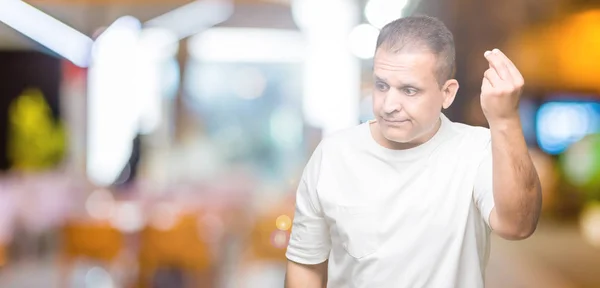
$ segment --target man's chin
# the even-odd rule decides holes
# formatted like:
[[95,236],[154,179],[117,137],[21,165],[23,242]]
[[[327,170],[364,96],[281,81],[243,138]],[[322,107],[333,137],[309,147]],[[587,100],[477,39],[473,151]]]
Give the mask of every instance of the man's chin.
[[412,144],[412,139],[406,138],[388,138],[386,137],[387,140],[394,143],[404,145],[408,145]]
[[410,137],[412,136],[402,133],[383,133],[383,136],[389,141],[401,144],[410,144],[413,140],[414,142],[414,137]]

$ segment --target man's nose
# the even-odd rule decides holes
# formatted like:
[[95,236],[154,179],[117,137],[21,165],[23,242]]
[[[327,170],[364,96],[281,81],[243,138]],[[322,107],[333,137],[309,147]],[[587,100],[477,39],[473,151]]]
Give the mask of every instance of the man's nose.
[[386,114],[391,114],[395,112],[399,112],[401,111],[403,106],[402,103],[400,95],[397,95],[397,93],[393,93],[391,90],[386,96],[384,102],[383,109]]

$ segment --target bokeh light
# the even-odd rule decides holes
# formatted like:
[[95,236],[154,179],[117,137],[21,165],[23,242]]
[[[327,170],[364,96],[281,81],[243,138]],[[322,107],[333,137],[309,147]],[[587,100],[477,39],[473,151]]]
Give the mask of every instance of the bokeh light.
[[580,223],[581,232],[585,240],[590,244],[596,247],[600,248],[600,202],[592,202],[587,205],[584,209],[581,214]]
[[289,233],[284,231],[279,230],[275,230],[271,235],[271,244],[276,248],[281,249],[285,249],[287,246],[289,238]]
[[85,288],[115,288],[114,282],[110,274],[104,269],[100,267],[93,267],[86,273],[85,278]]
[[364,59],[369,59],[374,57],[376,50],[376,46],[375,44],[379,35],[379,30],[371,25],[367,24],[360,24],[354,28],[351,32],[349,36],[349,40],[350,48],[353,54],[357,57]]
[[85,204],[86,210],[90,216],[94,219],[99,220],[108,220],[113,214],[115,207],[115,202],[113,197],[110,191],[103,189],[98,189],[91,193],[88,197]]
[[179,206],[173,203],[166,202],[162,202],[155,205],[150,213],[148,223],[154,228],[161,231],[167,231],[173,228],[176,224],[179,218]]
[[292,222],[291,218],[289,216],[285,215],[280,215],[276,220],[276,225],[278,229],[282,231],[286,231],[290,229]]
[[125,233],[132,233],[140,231],[144,227],[145,223],[145,219],[143,217],[142,211],[140,203],[132,201],[121,201],[116,203],[115,207],[115,211],[110,219],[112,226],[120,230]]
[[571,145],[589,134],[600,132],[600,103],[588,102],[549,102],[542,105],[539,109],[537,115],[537,129],[538,143],[541,149],[550,154],[557,154],[561,153]]
[[370,0],[365,7],[365,16],[371,25],[377,28],[381,29],[387,24],[403,16],[403,11],[407,4],[408,4],[408,0]]
[[592,197],[596,196],[600,197],[600,173],[600,134],[594,134],[586,137],[571,146],[561,157],[561,164],[567,181],[573,185],[590,193],[593,193]]
[[245,67],[238,70],[234,76],[236,84],[232,88],[235,94],[241,98],[246,99],[254,99],[262,96],[267,86],[267,80],[263,72],[257,68],[249,67]]

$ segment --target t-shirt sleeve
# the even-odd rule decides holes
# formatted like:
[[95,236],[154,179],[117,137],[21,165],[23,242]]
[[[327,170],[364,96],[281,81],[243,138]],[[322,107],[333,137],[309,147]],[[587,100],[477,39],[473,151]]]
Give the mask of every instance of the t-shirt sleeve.
[[479,165],[474,186],[474,200],[484,220],[490,228],[491,227],[489,220],[491,212],[495,205],[493,194],[493,181],[492,152],[491,141],[489,141],[484,150],[483,157]]
[[303,173],[302,179],[297,190],[295,212],[291,234],[286,254],[286,257],[291,261],[302,264],[309,265],[313,265],[321,263],[328,259],[331,247],[331,241],[328,224],[326,223],[318,197],[316,187],[321,157],[321,149],[319,146],[313,154]]

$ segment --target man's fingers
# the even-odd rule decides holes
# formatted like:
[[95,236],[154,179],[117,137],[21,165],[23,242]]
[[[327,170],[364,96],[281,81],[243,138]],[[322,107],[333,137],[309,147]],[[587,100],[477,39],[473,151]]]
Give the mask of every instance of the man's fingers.
[[489,81],[486,77],[484,77],[482,82],[482,86],[481,89],[484,90],[488,89],[493,87]]
[[498,49],[494,49],[495,53],[499,55],[502,58],[513,81],[516,86],[521,86],[524,84],[523,77],[512,61],[500,50]]
[[492,87],[498,87],[502,86],[502,83],[503,81],[498,74],[496,70],[497,69],[491,68],[487,70],[486,70],[484,74],[484,80],[487,79]]
[[492,50],[494,51],[487,51],[484,55],[488,61],[491,68],[495,69],[498,74],[502,80],[508,81],[512,81],[511,72],[510,74],[508,66],[505,60],[509,60],[497,49]]

